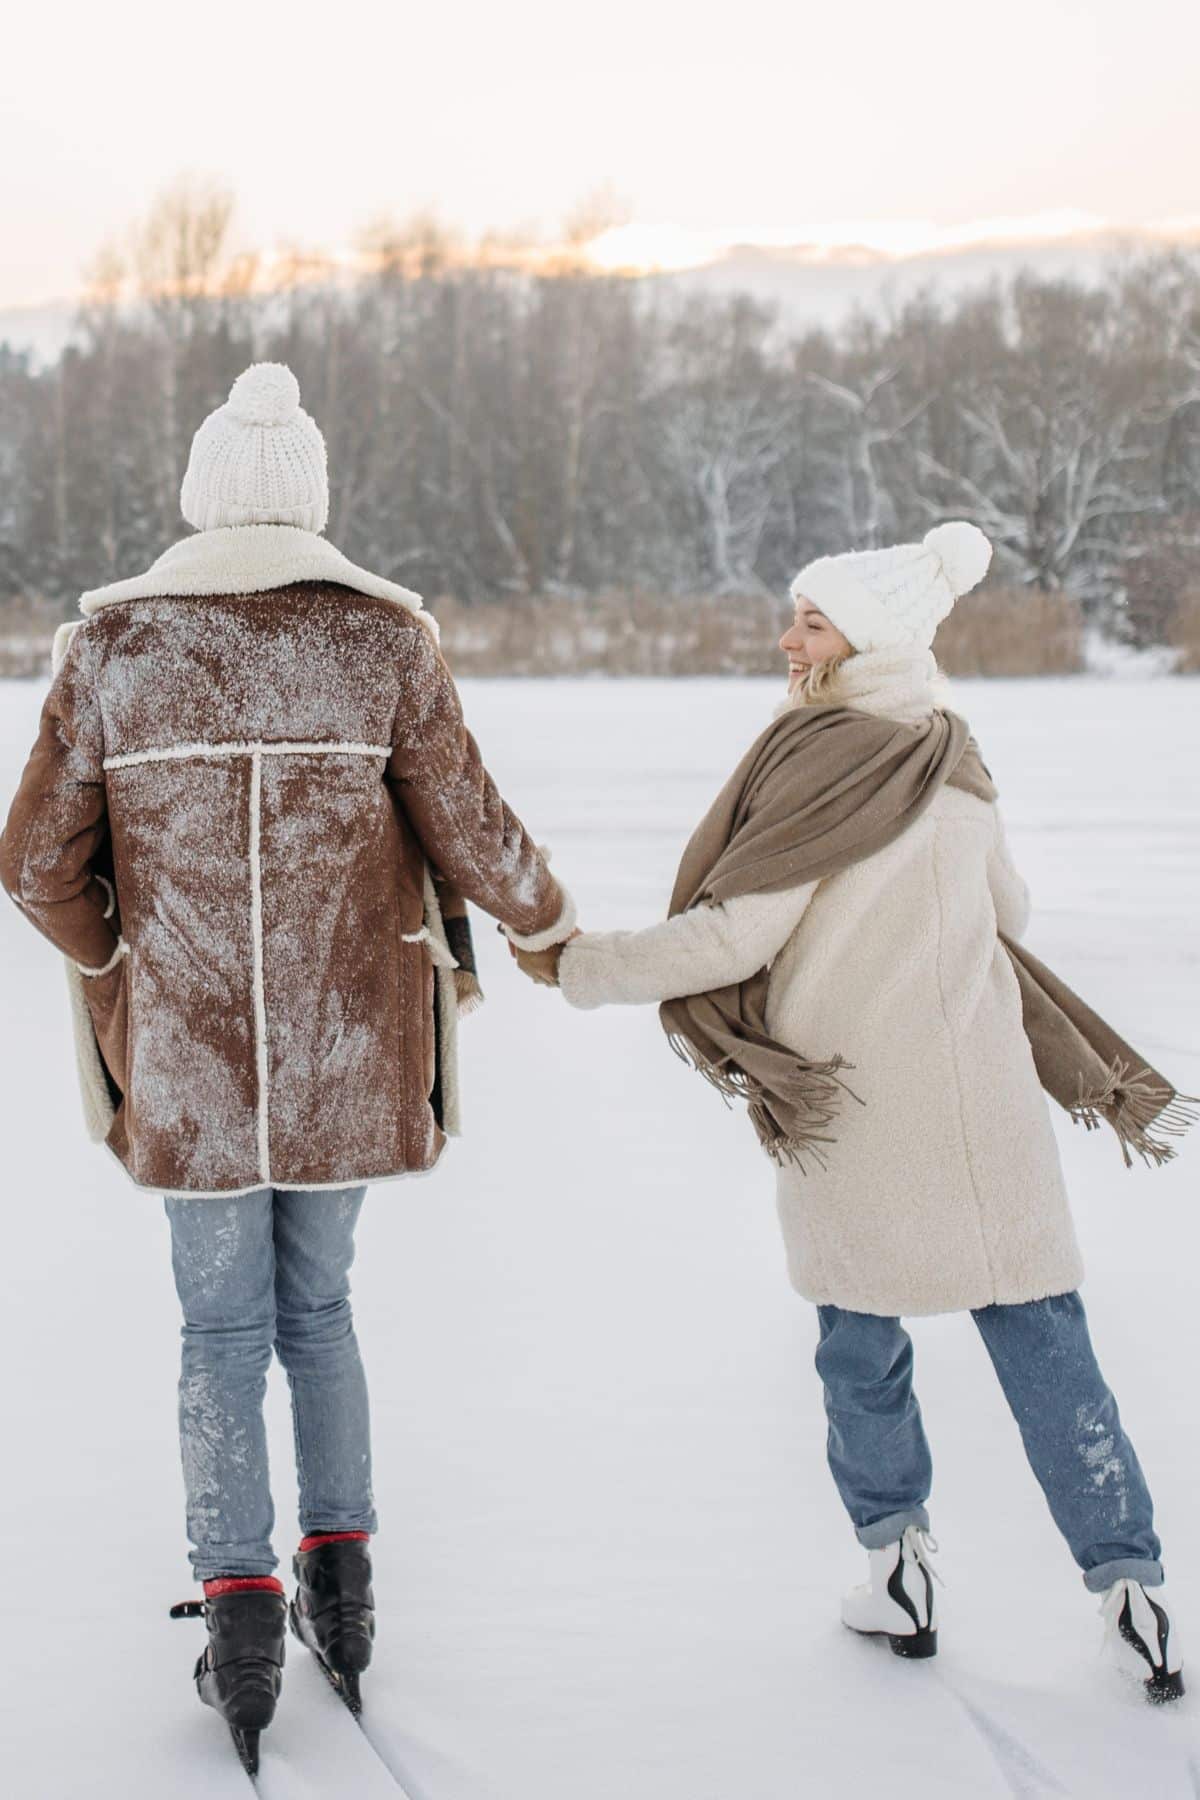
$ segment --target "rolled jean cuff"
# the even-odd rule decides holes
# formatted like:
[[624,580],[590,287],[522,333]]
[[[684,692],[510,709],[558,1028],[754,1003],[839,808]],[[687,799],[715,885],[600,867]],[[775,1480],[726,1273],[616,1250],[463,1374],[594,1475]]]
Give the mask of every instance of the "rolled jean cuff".
[[927,1532],[930,1525],[928,1512],[923,1505],[908,1510],[892,1514],[874,1523],[856,1528],[856,1535],[860,1545],[869,1550],[877,1550],[899,1541],[906,1529],[913,1526]]
[[192,1560],[194,1580],[201,1582],[223,1578],[264,1578],[275,1574],[278,1567],[278,1559],[271,1556],[268,1567],[264,1558],[212,1558]]
[[1084,1571],[1082,1581],[1089,1592],[1100,1594],[1120,1580],[1132,1580],[1147,1588],[1162,1586],[1165,1578],[1162,1563],[1156,1560],[1140,1558],[1124,1558],[1110,1561]]
[[368,1509],[353,1509],[334,1519],[330,1508],[300,1509],[299,1519],[302,1535],[319,1535],[346,1532],[364,1532],[373,1537],[378,1534],[378,1517],[373,1507]]
[[196,1547],[190,1551],[189,1556],[195,1580],[203,1581],[225,1577],[266,1577],[274,1574],[278,1566],[278,1559],[269,1546],[257,1550],[252,1546],[245,1545],[223,1551],[218,1547],[210,1549]]

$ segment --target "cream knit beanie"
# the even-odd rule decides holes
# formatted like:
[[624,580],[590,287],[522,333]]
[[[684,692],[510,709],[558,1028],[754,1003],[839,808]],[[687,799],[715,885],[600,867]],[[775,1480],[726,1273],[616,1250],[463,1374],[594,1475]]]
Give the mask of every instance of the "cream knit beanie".
[[325,443],[318,426],[300,406],[299,384],[290,369],[280,363],[251,364],[234,382],[227,402],[209,415],[196,432],[181,490],[181,510],[186,520],[198,530],[253,524],[287,524],[320,533],[327,521],[329,500]]
[[790,590],[793,600],[803,599],[822,612],[859,652],[909,645],[929,649],[939,623],[948,615],[957,599],[980,583],[988,568],[993,548],[984,533],[972,524],[960,521],[935,526],[920,543],[825,557],[810,563],[794,577]]

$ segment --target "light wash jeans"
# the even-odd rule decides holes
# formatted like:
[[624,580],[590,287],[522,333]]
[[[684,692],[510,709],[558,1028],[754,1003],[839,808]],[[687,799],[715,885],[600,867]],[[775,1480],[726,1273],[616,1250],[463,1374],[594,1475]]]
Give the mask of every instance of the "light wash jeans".
[[266,1188],[230,1199],[165,1196],[175,1279],[183,1313],[179,1422],[192,1565],[197,1578],[269,1575],[278,1564],[270,1543],[274,1519],[262,1407],[272,1349],[276,1350],[290,1385],[302,1531],[377,1530],[372,1495],[367,1389],[351,1317],[348,1273],[353,1259],[355,1227],[366,1189],[307,1191]]
[[[1090,1590],[1099,1593],[1120,1578],[1132,1578],[1150,1587],[1162,1584],[1161,1545],[1154,1531],[1152,1502],[1138,1459],[1121,1423],[1116,1403],[1098,1368],[1080,1295],[1072,1293],[1025,1304],[992,1306],[972,1312],[1022,1436],[1031,1467]],[[817,1367],[825,1386],[829,1465],[862,1545],[877,1549],[897,1540],[909,1524],[927,1528],[932,1465],[918,1404],[912,1390],[913,1346],[899,1319],[821,1306]]]

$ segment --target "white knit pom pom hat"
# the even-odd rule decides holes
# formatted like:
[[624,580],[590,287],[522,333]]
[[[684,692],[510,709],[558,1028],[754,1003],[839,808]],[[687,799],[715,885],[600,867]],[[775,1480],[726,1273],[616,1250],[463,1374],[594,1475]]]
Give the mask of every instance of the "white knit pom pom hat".
[[318,426],[301,407],[298,382],[289,368],[279,363],[257,363],[247,368],[234,382],[227,402],[209,415],[195,434],[180,495],[183,517],[199,531],[249,524],[283,523],[320,533],[327,522],[329,499],[325,442]]
[[993,549],[985,533],[966,521],[944,523],[929,531],[920,543],[819,558],[802,569],[790,583],[792,600],[806,600],[830,620],[858,652],[907,646],[930,648],[938,625],[949,614],[956,600],[976,586],[987,572]]

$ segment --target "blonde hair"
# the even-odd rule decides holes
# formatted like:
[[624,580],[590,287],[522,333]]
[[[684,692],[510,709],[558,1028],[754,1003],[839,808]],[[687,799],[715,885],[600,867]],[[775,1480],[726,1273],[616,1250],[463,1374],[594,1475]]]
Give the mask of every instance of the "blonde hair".
[[806,705],[835,698],[838,674],[843,664],[856,653],[851,649],[846,652],[829,657],[813,665],[803,677],[792,698]]

